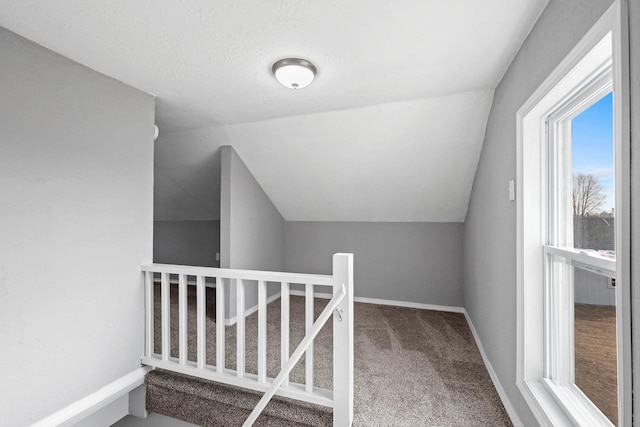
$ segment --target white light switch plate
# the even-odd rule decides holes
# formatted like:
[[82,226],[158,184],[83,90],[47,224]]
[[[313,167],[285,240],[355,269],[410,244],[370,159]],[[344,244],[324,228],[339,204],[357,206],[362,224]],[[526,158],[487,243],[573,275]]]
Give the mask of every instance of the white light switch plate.
[[509,201],[514,201],[515,199],[515,182],[514,180],[510,180],[508,186]]

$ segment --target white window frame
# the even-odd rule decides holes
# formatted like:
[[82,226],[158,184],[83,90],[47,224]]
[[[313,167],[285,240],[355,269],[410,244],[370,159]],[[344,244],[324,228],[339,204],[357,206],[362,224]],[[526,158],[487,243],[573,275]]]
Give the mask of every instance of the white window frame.
[[[543,384],[567,410],[569,417],[579,425],[586,421],[596,421],[596,425],[613,426],[607,418],[575,384],[575,328],[573,267],[579,267],[609,277],[616,277],[616,264],[615,260],[574,248],[573,223],[574,217],[572,199],[573,194],[572,145],[572,120],[611,92],[613,88],[611,61],[606,61],[589,76],[585,85],[571,98],[553,112],[548,119],[546,133],[548,158],[547,162],[548,182],[548,206],[547,241],[543,248],[545,268],[545,367]],[[605,42],[611,45],[610,37]]]
[[[630,253],[630,153],[627,0],[616,0],[611,7],[530,98],[517,113],[517,251],[517,386],[540,424],[544,426],[608,426],[612,425],[575,385],[567,386],[567,381],[553,381],[555,373],[549,371],[549,357],[560,357],[548,354],[549,348],[544,343],[551,333],[548,328],[550,319],[546,317],[545,266],[549,256],[563,257],[570,263],[589,266],[616,279],[616,303],[617,307],[619,426],[631,427]],[[548,245],[549,213],[549,155],[546,135],[548,118],[577,96],[598,73],[605,72],[608,66],[612,69],[614,100],[614,136],[616,236],[616,261],[577,250]],[[565,356],[563,363],[573,364],[573,357]]]

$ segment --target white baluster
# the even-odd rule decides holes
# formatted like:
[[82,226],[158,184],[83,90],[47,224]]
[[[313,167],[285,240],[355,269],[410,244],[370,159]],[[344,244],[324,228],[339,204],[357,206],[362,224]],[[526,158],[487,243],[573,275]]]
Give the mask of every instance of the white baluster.
[[187,352],[188,348],[187,335],[187,290],[186,275],[182,274],[179,274],[179,282],[178,286],[179,298],[179,364],[185,365],[187,360]]
[[[289,344],[290,303],[290,296],[289,292],[290,288],[289,283],[283,282],[281,284],[281,369],[284,369],[289,358],[290,353]],[[283,387],[288,387],[289,383],[289,376],[287,375],[283,383]]]
[[170,294],[169,277],[168,273],[161,273],[161,304],[162,308],[161,313],[161,325],[162,347],[162,361],[168,361],[170,356]]
[[216,369],[218,373],[223,373],[225,365],[225,295],[224,293],[225,289],[222,277],[216,277],[216,353]]
[[[314,319],[314,286],[311,284],[307,284],[305,288],[305,335],[309,334],[313,325]],[[306,392],[313,392],[313,383],[314,379],[313,377],[314,371],[313,366],[314,362],[313,358],[314,354],[314,347],[312,342],[306,352],[305,366],[306,376]]]
[[239,278],[236,282],[237,298],[236,297],[237,332],[237,377],[244,377],[245,367],[245,316],[244,318],[245,310],[245,300],[244,281]]
[[152,358],[154,351],[154,295],[153,272],[144,272],[145,284],[145,324],[146,328],[145,335],[145,357]]
[[261,384],[266,382],[266,376],[267,364],[266,360],[267,346],[267,305],[266,301],[267,297],[267,284],[263,279],[258,282],[258,380]]
[[333,396],[334,404],[333,413],[333,427],[351,426],[353,421],[354,371],[354,347],[353,324],[354,315],[353,308],[353,254],[334,254],[333,263],[334,295],[338,293],[343,283],[346,289],[346,296],[337,308],[339,314],[333,314],[333,359],[334,363],[333,376]]
[[197,365],[198,369],[204,369],[206,362],[206,299],[205,276],[197,276],[196,282],[197,314],[197,318],[196,322],[197,326]]

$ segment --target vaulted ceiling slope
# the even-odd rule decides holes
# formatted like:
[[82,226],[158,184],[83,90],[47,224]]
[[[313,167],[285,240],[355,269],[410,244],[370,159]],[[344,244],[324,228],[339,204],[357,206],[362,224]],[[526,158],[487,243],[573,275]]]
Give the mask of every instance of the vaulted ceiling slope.
[[[204,156],[213,156],[217,145],[233,144],[287,220],[387,220],[456,221],[463,220],[484,133],[492,92],[548,0],[456,0],[440,1],[408,0],[334,0],[310,2],[295,0],[249,1],[223,0],[113,0],[109,2],[16,0],[0,1],[0,25],[89,67],[157,96],[157,122],[166,139],[187,149],[198,144],[189,138],[205,138],[210,146]],[[173,176],[183,163],[158,158],[156,164],[169,193],[188,198],[194,207],[178,215],[208,216],[216,204],[198,199],[198,194],[212,194],[192,176]],[[297,92],[281,87],[270,74],[270,66],[279,58],[297,56],[312,60],[318,68],[318,76],[311,86]],[[172,195],[162,203],[171,206]]]
[[[161,135],[156,142],[156,165],[183,187],[193,189],[183,201],[176,197],[170,205],[189,205],[194,198],[204,205],[210,198],[213,190],[193,185],[199,181],[193,177],[201,172],[203,163],[208,161],[212,175],[216,159],[211,156],[223,145],[232,145],[287,221],[463,221],[481,146],[492,96],[492,91],[478,91],[435,98],[387,104],[370,107],[283,118],[260,122],[223,126]],[[156,175],[156,187],[160,184]]]

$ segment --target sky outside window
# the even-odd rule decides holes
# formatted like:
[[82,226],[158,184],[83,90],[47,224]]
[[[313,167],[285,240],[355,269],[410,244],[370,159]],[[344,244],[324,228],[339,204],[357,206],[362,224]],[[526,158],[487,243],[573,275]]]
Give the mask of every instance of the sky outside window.
[[572,120],[572,143],[573,171],[574,175],[579,173],[592,174],[597,178],[604,191],[606,198],[600,211],[611,211],[615,206],[613,142],[613,94],[610,93],[604,97]]

